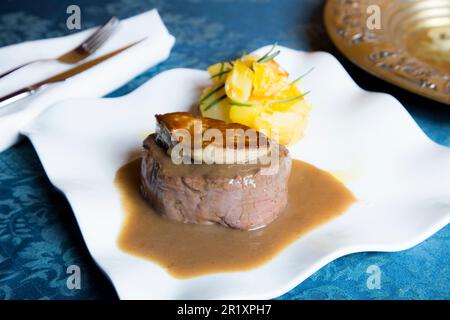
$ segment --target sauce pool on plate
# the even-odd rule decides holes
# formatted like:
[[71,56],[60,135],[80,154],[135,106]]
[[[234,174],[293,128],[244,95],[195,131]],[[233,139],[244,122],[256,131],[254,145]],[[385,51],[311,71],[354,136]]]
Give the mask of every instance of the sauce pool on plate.
[[157,263],[176,278],[187,278],[214,273],[244,271],[258,267],[272,259],[290,244],[309,231],[343,214],[356,200],[352,193],[339,181],[330,174],[302,161],[293,160],[289,184],[288,205],[284,212],[274,221],[266,227],[252,231],[243,231],[216,225],[203,225],[187,224],[171,221],[158,215],[140,194],[140,168],[141,160],[137,159],[121,167],[116,174],[115,183],[120,192],[122,204],[125,212],[125,217],[118,241],[119,248],[128,253]]

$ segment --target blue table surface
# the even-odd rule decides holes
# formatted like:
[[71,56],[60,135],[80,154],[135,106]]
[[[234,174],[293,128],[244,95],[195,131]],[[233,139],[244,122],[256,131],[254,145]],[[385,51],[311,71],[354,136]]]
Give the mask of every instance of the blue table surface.
[[[281,45],[304,50],[325,50],[335,55],[359,85],[367,90],[388,92],[400,100],[426,134],[437,143],[450,147],[450,107],[420,97],[388,84],[367,74],[350,63],[335,48],[327,36],[322,22],[323,2],[318,0],[160,0],[64,0],[60,1],[2,0],[0,7],[0,46],[29,40],[59,36],[72,33],[66,27],[66,7],[71,4],[80,5],[83,29],[105,22],[112,15],[124,18],[157,7],[171,33],[178,39],[169,60],[148,70],[109,95],[118,96],[128,93],[159,72],[176,67],[206,68],[211,63],[232,58],[245,50],[249,51],[276,41]],[[109,281],[88,253],[71,210],[64,196],[52,187],[30,143],[25,140],[0,154],[0,299],[116,299],[117,295]],[[411,249],[394,253],[358,253],[339,258],[326,266],[279,299],[450,299],[449,241],[450,227],[447,226],[427,240]],[[67,289],[68,265],[78,265],[81,269],[81,289]],[[379,289],[369,289],[367,267],[377,265],[381,271],[381,285]]]

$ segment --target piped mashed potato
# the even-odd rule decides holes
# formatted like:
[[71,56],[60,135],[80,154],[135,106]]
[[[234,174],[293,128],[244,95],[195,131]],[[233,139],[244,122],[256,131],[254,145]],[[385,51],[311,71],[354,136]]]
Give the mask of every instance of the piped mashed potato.
[[304,96],[309,92],[303,92],[301,88],[300,79],[288,82],[289,75],[274,59],[279,53],[274,47],[262,57],[252,54],[244,55],[237,60],[217,63],[207,68],[214,85],[205,89],[200,100],[200,109],[202,116],[229,122],[241,123],[257,130],[285,145],[292,145],[303,137],[311,106]]

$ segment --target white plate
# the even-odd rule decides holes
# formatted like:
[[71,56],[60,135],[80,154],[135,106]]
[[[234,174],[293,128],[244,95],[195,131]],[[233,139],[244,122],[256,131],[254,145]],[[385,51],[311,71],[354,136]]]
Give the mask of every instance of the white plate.
[[[48,109],[23,131],[31,140],[52,183],[64,193],[71,205],[90,253],[114,284],[120,299],[217,299],[222,298],[251,299],[274,298],[290,290],[327,263],[346,254],[363,251],[398,251],[417,245],[450,222],[450,149],[435,144],[426,137],[399,102],[389,95],[364,91],[357,86],[334,57],[326,53],[305,53],[281,47],[282,52],[277,60],[295,77],[314,67],[314,71],[304,79],[305,87],[313,92],[309,95],[313,108],[305,139],[291,149],[292,157],[306,161],[340,176],[360,201],[340,217],[314,230],[296,241],[269,263],[251,271],[208,275],[185,280],[175,279],[155,263],[123,253],[116,244],[124,215],[118,193],[113,183],[116,170],[139,152],[143,138],[154,129],[154,114],[190,110],[199,98],[200,90],[210,82],[205,71],[183,69],[172,70],[160,74],[129,95],[112,99],[87,99],[66,101]],[[263,54],[269,47],[257,50]]]

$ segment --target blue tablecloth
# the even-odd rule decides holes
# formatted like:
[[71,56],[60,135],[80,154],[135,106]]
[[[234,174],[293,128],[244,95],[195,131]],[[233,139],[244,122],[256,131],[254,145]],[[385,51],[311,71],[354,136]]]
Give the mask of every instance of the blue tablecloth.
[[[302,50],[325,50],[335,54],[359,85],[368,90],[389,92],[400,100],[429,137],[438,143],[450,146],[450,108],[399,89],[369,75],[352,65],[336,51],[325,33],[322,19],[323,3],[318,0],[148,0],[97,0],[21,1],[3,0],[0,6],[0,46],[28,40],[58,36],[70,33],[66,26],[66,8],[71,4],[80,5],[83,29],[103,22],[113,15],[124,18],[157,7],[165,23],[178,40],[169,60],[149,70],[109,96],[118,96],[128,93],[159,72],[176,67],[204,68],[216,61],[233,58],[238,53],[276,42],[282,45]],[[0,299],[112,299],[117,297],[112,286],[88,254],[70,208],[64,197],[50,184],[30,143],[25,141],[0,154]],[[450,227],[448,226],[429,239],[412,249],[396,253],[363,253],[346,256],[329,264],[279,299],[450,299],[450,293]],[[67,266],[76,264],[81,267],[81,290],[67,289]],[[381,289],[368,289],[366,282],[369,275],[366,271],[370,265],[377,265],[381,271]]]

